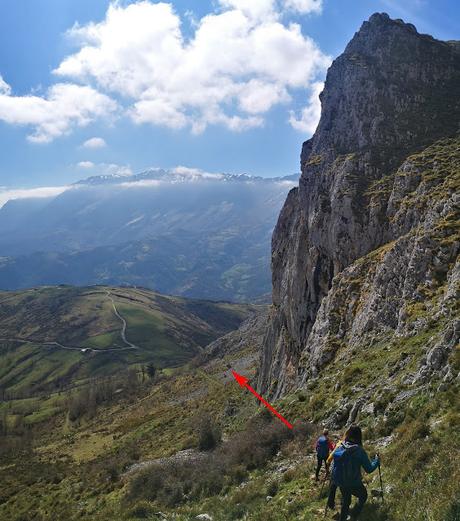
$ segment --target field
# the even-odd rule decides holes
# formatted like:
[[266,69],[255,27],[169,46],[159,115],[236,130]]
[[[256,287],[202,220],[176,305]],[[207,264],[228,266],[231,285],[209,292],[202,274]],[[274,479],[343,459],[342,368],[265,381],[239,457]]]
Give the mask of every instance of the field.
[[[121,321],[112,318],[107,291],[114,300],[117,312],[127,321],[126,340],[137,347],[128,349],[120,330],[119,343],[115,348],[107,336],[94,349],[101,350],[89,357],[82,373],[76,372],[71,386],[28,395],[10,390],[31,388],[33,381],[28,371],[53,381],[78,363],[74,360],[89,353],[36,345],[36,349],[45,353],[35,364],[46,363],[38,372],[27,356],[28,343],[14,352],[20,361],[18,370],[9,360],[9,374],[4,367],[1,375],[13,384],[0,406],[0,521],[59,521],[96,520],[131,521],[162,518],[188,521],[206,513],[216,521],[248,520],[309,521],[323,520],[327,483],[314,483],[314,442],[323,422],[348,397],[354,397],[362,385],[374,385],[373,412],[361,411],[358,421],[364,427],[365,447],[370,455],[378,451],[382,456],[385,503],[374,494],[381,489],[377,473],[365,478],[370,495],[361,521],[457,521],[460,511],[458,492],[458,449],[452,442],[459,427],[458,382],[438,393],[436,380],[410,394],[401,379],[414,367],[408,362],[398,375],[397,401],[388,389],[392,369],[399,360],[417,354],[426,340],[426,335],[376,343],[371,350],[355,351],[351,362],[332,361],[325,376],[273,403],[294,426],[293,432],[264,412],[254,397],[236,383],[230,372],[234,369],[255,381],[260,347],[249,334],[241,344],[238,333],[230,333],[220,349],[211,350],[204,357],[198,343],[219,326],[219,312],[224,309],[224,330],[236,319],[231,305],[184,301],[129,289],[69,290],[88,306],[99,306],[105,313],[96,320],[120,328]],[[184,363],[181,333],[192,336],[190,353],[199,353]],[[157,370],[153,376],[136,357],[156,356]],[[450,353],[450,364],[456,372],[460,367],[459,348]],[[64,316],[76,316],[72,306],[54,320],[58,326]],[[75,346],[79,340],[76,330],[67,336],[67,342]],[[174,362],[160,366],[169,351]],[[195,317],[193,326],[185,318],[191,314]],[[3,328],[13,318],[2,317]],[[337,438],[343,433],[332,430],[332,437]],[[236,316],[247,309],[237,308]],[[383,376],[375,382],[376,372]],[[129,363],[122,367],[123,356]],[[43,335],[41,341],[52,341]],[[110,330],[95,335],[99,338]]]
[[220,336],[235,328],[257,307],[167,297],[145,289],[100,287],[80,288],[62,286],[41,288],[18,292],[0,292],[0,391],[13,396],[32,396],[66,388],[91,378],[108,376],[129,366],[138,367],[152,362],[157,368],[176,367],[185,363],[198,354],[203,347]]

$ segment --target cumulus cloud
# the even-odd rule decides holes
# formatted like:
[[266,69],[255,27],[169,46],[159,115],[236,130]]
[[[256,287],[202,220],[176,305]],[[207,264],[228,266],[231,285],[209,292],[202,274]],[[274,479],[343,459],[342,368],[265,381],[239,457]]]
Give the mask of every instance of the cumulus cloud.
[[309,104],[304,108],[302,110],[299,118],[294,111],[291,111],[289,121],[292,127],[304,133],[313,134],[319,121],[321,113],[321,105],[319,96],[324,87],[324,82],[315,82],[312,86],[311,93],[309,100]]
[[[268,112],[277,105],[284,104],[288,109],[294,95],[309,91],[331,62],[311,38],[303,34],[299,24],[292,22],[292,14],[320,13],[322,0],[215,0],[215,10],[188,25],[192,33],[184,36],[181,19],[171,3],[140,0],[128,4],[114,0],[110,5],[103,20],[73,27],[67,32],[77,45],[76,52],[65,57],[53,73],[71,83],[60,82],[52,85],[44,95],[31,94],[17,97],[5,80],[0,76],[0,119],[10,124],[27,126],[33,129],[27,138],[33,143],[46,143],[71,132],[74,127],[83,127],[98,119],[108,117],[117,111],[127,115],[137,124],[147,123],[174,129],[189,128],[195,134],[201,133],[210,125],[220,125],[236,132],[263,126]],[[316,100],[307,106],[299,119],[292,115],[289,122],[300,130],[311,129],[317,113]],[[106,145],[102,138],[94,137],[84,142],[83,147],[95,149]]]
[[203,132],[208,125],[222,125],[235,132],[262,126],[267,112],[278,104],[289,104],[293,93],[307,90],[319,75],[323,74],[330,62],[311,38],[302,34],[300,24],[286,22],[283,15],[292,11],[303,14],[317,12],[321,9],[321,0],[218,0],[218,10],[195,21],[193,35],[186,39],[181,29],[181,20],[171,4],[142,0],[125,6],[117,2],[111,4],[103,21],[82,26],[76,24],[68,33],[79,45],[79,50],[63,60],[54,72],[58,76],[93,85],[112,96],[117,96],[125,104],[128,114],[136,124],[149,123],[174,129],[190,128],[195,133]]
[[10,189],[0,188],[0,208],[4,206],[9,200],[21,199],[38,198],[45,198],[54,197],[64,192],[70,188],[69,186],[60,186],[58,187],[43,187],[28,189]]
[[219,4],[224,8],[237,10],[241,12],[250,19],[274,19],[278,17],[278,13],[276,9],[276,4],[275,0],[220,0]]
[[82,147],[90,149],[97,149],[106,147],[106,143],[104,139],[99,137],[94,137],[85,141],[82,145]]
[[79,168],[88,169],[94,168],[95,164],[93,162],[89,161],[82,161],[77,164],[77,165]]
[[73,126],[84,127],[96,118],[106,116],[113,112],[116,108],[116,103],[107,96],[88,86],[65,83],[59,83],[51,86],[44,97],[34,95],[18,96],[12,95],[11,89],[2,79],[0,83],[0,119],[10,124],[34,127],[33,133],[28,136],[29,141],[36,143],[47,143],[58,137],[69,133]]
[[313,13],[320,13],[322,9],[322,0],[285,0],[285,7],[293,10],[298,12],[302,14]]
[[1,75],[0,76],[0,95],[9,95],[11,92],[11,87],[6,83]]
[[300,14],[320,13],[322,9],[322,0],[219,0],[219,4],[225,8],[230,8],[238,10],[242,12],[247,16],[253,19],[277,19],[287,10],[293,11]]

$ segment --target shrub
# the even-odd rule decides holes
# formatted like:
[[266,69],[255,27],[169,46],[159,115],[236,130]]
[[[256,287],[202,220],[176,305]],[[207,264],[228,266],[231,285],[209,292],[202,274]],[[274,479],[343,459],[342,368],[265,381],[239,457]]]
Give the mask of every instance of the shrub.
[[135,505],[130,511],[130,516],[140,519],[146,519],[148,518],[155,513],[155,511],[150,503],[149,503],[145,501],[141,501],[141,502]]
[[298,401],[300,402],[304,402],[308,399],[307,398],[306,394],[301,392],[297,396]]
[[451,505],[448,511],[446,516],[445,521],[458,521],[460,518],[460,499],[456,499]]
[[[170,507],[174,506],[183,501],[185,497],[196,499],[219,494],[228,484],[240,482],[246,477],[247,471],[264,466],[272,456],[277,453],[283,443],[293,439],[293,432],[278,421],[274,422],[271,415],[259,414],[248,422],[245,430],[234,435],[229,441],[210,450],[208,442],[203,445],[208,451],[199,457],[191,460],[160,462],[138,473],[131,481],[127,498],[131,502],[138,499],[155,500],[164,505]],[[214,433],[211,421],[207,417],[201,425],[206,435],[202,438],[208,441],[209,432]]]
[[244,517],[247,512],[247,508],[242,504],[240,503],[233,506],[232,507],[229,512],[229,518],[232,520],[238,520]]
[[277,481],[270,481],[268,485],[266,491],[267,495],[274,497],[277,493],[279,488],[279,485]]
[[182,500],[184,496],[183,488],[181,482],[177,482],[173,479],[166,480],[161,488],[158,492],[158,500],[164,505],[168,507],[174,507],[178,505]]
[[199,450],[204,451],[212,450],[220,443],[221,439],[221,433],[220,429],[218,425],[214,423],[209,414],[203,414],[196,419],[195,424],[196,429],[198,433],[198,446]]
[[129,499],[143,498],[149,500],[155,500],[165,481],[161,465],[156,465],[141,471],[131,480],[128,498]]

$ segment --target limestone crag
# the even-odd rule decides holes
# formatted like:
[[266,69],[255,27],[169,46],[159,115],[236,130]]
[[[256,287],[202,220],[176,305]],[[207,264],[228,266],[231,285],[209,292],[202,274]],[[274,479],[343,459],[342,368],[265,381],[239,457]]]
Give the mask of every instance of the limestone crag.
[[[447,352],[458,339],[458,324],[455,303],[458,298],[458,264],[459,234],[458,227],[460,144],[458,137],[460,117],[460,56],[458,42],[442,42],[418,33],[414,27],[399,20],[392,20],[385,14],[375,14],[366,22],[329,69],[321,98],[322,114],[316,133],[303,146],[301,156],[302,175],[298,187],[290,192],[280,215],[272,240],[273,307],[262,353],[258,389],[276,398],[316,377],[324,366],[347,349],[366,349],[384,335],[396,338],[411,335],[428,328],[426,314],[418,309],[428,302],[444,329],[436,332],[428,344],[427,358],[412,379],[423,379],[433,368],[432,358],[446,360]],[[430,355],[429,346],[446,351],[442,356]],[[445,330],[453,331],[450,340],[442,341]]]

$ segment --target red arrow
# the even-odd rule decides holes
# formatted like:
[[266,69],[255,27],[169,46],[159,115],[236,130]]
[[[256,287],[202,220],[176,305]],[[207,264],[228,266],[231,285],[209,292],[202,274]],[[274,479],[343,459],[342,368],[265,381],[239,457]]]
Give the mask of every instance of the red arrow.
[[232,374],[238,383],[242,388],[246,388],[254,395],[274,414],[289,428],[291,429],[294,427],[276,410],[261,396],[248,384],[249,379],[237,373],[236,371],[232,370]]

